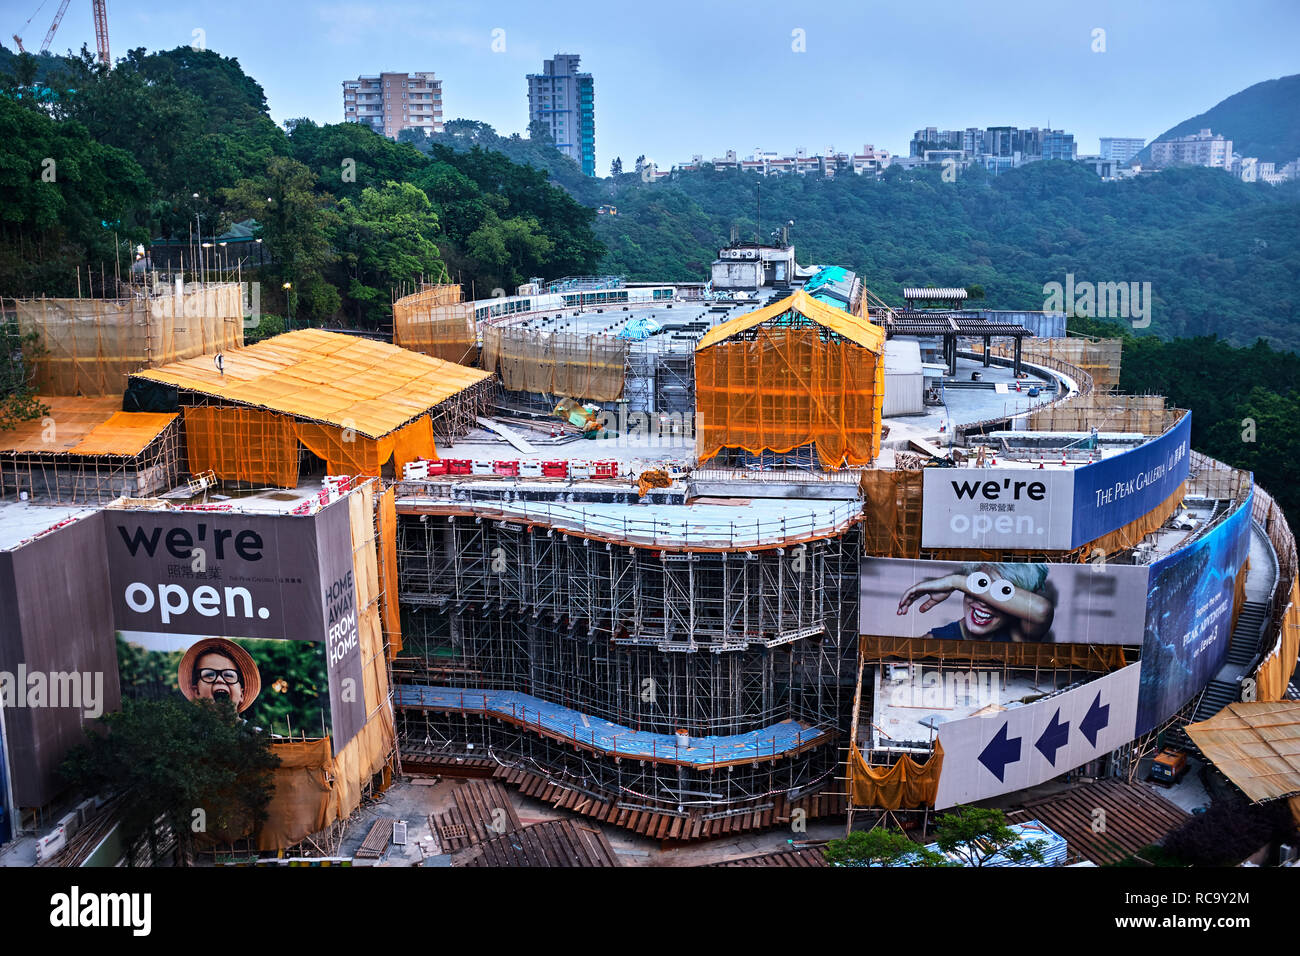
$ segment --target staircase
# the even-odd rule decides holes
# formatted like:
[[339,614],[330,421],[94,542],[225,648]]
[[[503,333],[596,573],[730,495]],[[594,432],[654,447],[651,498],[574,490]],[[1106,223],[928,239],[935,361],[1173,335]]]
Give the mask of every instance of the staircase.
[[[1259,602],[1245,602],[1238,617],[1237,624],[1231,636],[1224,666],[1219,676],[1223,676],[1225,671],[1235,672],[1247,667],[1257,661],[1267,619],[1267,606]],[[1208,682],[1189,723],[1199,722],[1213,717],[1230,704],[1241,700],[1242,687],[1238,681],[1216,678]],[[1199,752],[1182,726],[1168,733],[1168,744],[1194,752]]]

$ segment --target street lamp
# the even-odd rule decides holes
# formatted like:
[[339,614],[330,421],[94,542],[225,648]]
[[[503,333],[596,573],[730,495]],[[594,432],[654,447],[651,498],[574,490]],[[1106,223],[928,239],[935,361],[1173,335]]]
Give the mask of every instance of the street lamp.
[[286,331],[292,330],[293,314],[293,306],[292,285],[290,281],[285,281],[282,287],[286,292],[287,310],[288,314],[286,327]]

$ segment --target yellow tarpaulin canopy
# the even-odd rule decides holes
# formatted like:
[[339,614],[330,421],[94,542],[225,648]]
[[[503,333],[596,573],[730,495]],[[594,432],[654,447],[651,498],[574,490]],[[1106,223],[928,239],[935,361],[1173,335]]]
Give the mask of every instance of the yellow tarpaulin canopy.
[[210,355],[135,373],[133,377],[161,383],[237,403],[353,430],[371,439],[384,436],[461,391],[487,379],[491,374],[414,352],[387,343],[313,329],[290,332],[247,347],[223,353],[224,374]]
[[792,311],[848,339],[878,355],[882,354],[885,337],[885,331],[867,320],[821,302],[799,289],[792,295],[763,308],[737,317],[712,328],[698,343],[696,351],[700,351],[737,334]]
[[99,456],[137,456],[178,417],[173,413],[122,413],[120,397],[38,397],[38,401],[47,408],[46,414],[34,420],[19,423],[13,428],[0,432],[0,453],[42,453]]
[[1205,756],[1254,802],[1265,801],[1300,794],[1300,701],[1255,702],[1233,702],[1209,720],[1187,725],[1186,731]]

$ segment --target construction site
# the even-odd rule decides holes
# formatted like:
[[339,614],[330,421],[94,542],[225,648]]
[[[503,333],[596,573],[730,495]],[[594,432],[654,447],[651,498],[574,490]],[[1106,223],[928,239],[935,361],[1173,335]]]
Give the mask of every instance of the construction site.
[[[24,555],[92,531],[96,519],[253,521],[278,543],[317,521],[321,587],[335,579],[324,523],[337,501],[351,512],[349,564],[368,585],[359,605],[372,610],[364,719],[332,699],[327,734],[291,738],[302,775],[328,765],[349,781],[346,800],[281,818],[249,852],[375,859],[396,851],[395,819],[374,811],[387,800],[413,814],[428,789],[418,863],[528,866],[527,859],[630,866],[646,840],[673,847],[812,821],[822,838],[890,822],[925,842],[932,814],[965,803],[1038,799],[1047,785],[1136,786],[1157,745],[1194,744],[1182,727],[1214,716],[1248,678],[1266,702],[1284,700],[1297,659],[1296,547],[1283,515],[1250,477],[1190,449],[1190,414],[1159,397],[1119,395],[1120,343],[1065,336],[1063,315],[966,310],[958,290],[917,290],[896,309],[842,267],[792,267],[745,290],[701,284],[632,285],[612,276],[533,282],[509,296],[467,302],[458,286],[430,285],[394,301],[393,343],[308,328],[243,345],[244,305],[239,284],[143,285],[131,299],[6,301],[4,312],[41,342],[31,364],[46,416],[0,434],[0,570],[17,575]],[[63,797],[47,767],[14,762],[24,735],[63,734],[38,723],[6,730],[17,832],[43,832]],[[1221,622],[1194,659],[1181,654],[1200,617]],[[196,633],[265,638],[224,619]],[[555,811],[528,823],[520,801],[537,798]],[[0,665],[18,661],[29,638],[18,631]],[[507,831],[485,824],[505,805]],[[1036,803],[1030,829],[1053,811]],[[277,637],[321,642],[288,628]]]

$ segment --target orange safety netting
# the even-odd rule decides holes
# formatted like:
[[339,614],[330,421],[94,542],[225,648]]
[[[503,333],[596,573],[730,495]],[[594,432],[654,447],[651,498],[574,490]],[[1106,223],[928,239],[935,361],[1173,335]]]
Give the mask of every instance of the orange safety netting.
[[309,451],[326,461],[328,474],[380,476],[382,466],[392,459],[396,475],[400,476],[404,465],[421,457],[437,458],[431,421],[428,415],[423,415],[396,431],[376,439],[369,438],[350,428],[303,422],[297,424],[297,438]]
[[394,343],[402,347],[461,365],[474,365],[478,359],[477,331],[473,303],[462,303],[462,291],[459,285],[436,285],[397,300],[393,304],[394,328]]
[[255,409],[220,407],[185,407],[183,411],[190,474],[212,471],[219,479],[291,488],[298,484],[298,446],[294,419]]
[[868,765],[855,744],[851,745],[848,766],[850,806],[891,810],[930,807],[934,806],[944,756],[942,746],[936,741],[933,754],[922,764],[905,754],[891,767],[873,767]]
[[1268,654],[1261,663],[1255,675],[1257,699],[1261,701],[1279,701],[1284,699],[1290,676],[1295,670],[1300,649],[1300,582],[1292,578],[1289,601],[1285,609],[1280,634]]
[[33,361],[37,389],[52,395],[121,396],[129,374],[143,368],[242,347],[245,320],[243,298],[239,283],[188,284],[181,289],[159,286],[149,296],[115,299],[94,298],[13,300],[11,310],[0,304],[0,311],[12,311],[23,334],[36,333],[40,351]]
[[430,417],[424,414],[396,431],[374,440],[353,429],[307,422],[295,422],[292,418],[259,409],[208,406],[183,408],[190,469],[192,475],[211,470],[219,479],[294,488],[298,482],[298,443],[326,462],[329,474],[379,476],[384,465],[391,459],[397,476],[405,464],[418,458],[437,458]]
[[368,717],[360,732],[332,758],[330,739],[273,745],[283,764],[275,771],[275,791],[258,842],[260,851],[287,847],[351,814],[360,804],[365,786],[381,771],[383,787],[392,780],[387,767],[396,742],[395,723],[389,699],[387,665],[379,606],[378,538],[375,532],[373,482],[363,486],[347,498],[352,536],[354,577],[358,600],[358,631],[363,670],[363,691]]
[[380,552],[383,587],[383,619],[385,635],[389,646],[389,659],[394,661],[403,646],[398,595],[399,585],[396,538],[396,532],[395,487],[391,487],[381,495],[378,509]]
[[758,326],[750,338],[726,339],[696,351],[696,386],[699,458],[703,463],[725,447],[737,447],[756,455],[765,450],[781,454],[812,442],[824,467],[869,464],[879,452],[884,367],[880,356],[845,338],[828,338],[817,328]]

